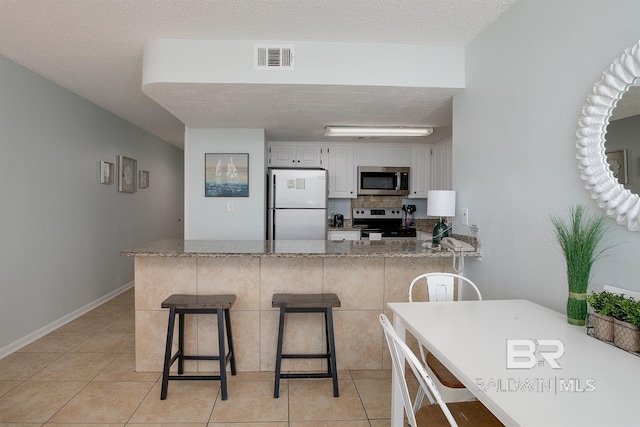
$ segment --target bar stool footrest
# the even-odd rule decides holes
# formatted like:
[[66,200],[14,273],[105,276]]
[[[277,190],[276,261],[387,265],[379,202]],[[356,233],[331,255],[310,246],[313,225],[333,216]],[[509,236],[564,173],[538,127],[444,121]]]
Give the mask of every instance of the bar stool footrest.
[[331,357],[331,355],[329,354],[283,354],[282,353],[281,358],[293,359],[297,358],[302,359],[327,359]]
[[[201,360],[214,361],[218,361],[220,360],[220,356],[209,356],[201,355],[203,356],[197,355],[199,356],[183,356],[183,360]],[[227,353],[225,356],[225,360],[229,361],[230,357],[231,357],[231,353]]]
[[170,380],[220,380],[222,376],[218,375],[171,375],[167,377]]
[[333,374],[329,373],[290,373],[284,374],[280,373],[280,378],[286,379],[303,378],[333,378]]

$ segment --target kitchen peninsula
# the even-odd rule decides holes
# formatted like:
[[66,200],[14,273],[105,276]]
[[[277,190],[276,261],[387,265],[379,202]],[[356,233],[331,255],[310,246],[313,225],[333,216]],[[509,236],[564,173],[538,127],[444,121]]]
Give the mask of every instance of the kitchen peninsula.
[[[380,369],[390,366],[377,317],[385,308],[388,302],[406,301],[409,284],[414,277],[425,272],[440,271],[452,272],[452,253],[422,247],[422,240],[340,241],[292,240],[257,241],[212,241],[162,240],[120,253],[135,258],[135,343],[137,371],[161,371],[166,333],[167,311],[160,308],[162,301],[172,294],[210,294],[233,293],[238,297],[230,312],[238,371],[274,371],[278,310],[270,307],[273,293],[311,293],[334,292],[340,297],[341,305],[334,313],[338,369]],[[287,317],[284,351],[289,353],[320,352],[324,346],[322,316],[298,316],[294,314]],[[208,354],[216,354],[215,315],[188,316],[185,331],[186,352]],[[283,361],[283,370],[319,370],[323,360],[288,360]],[[184,366],[186,371],[215,371],[214,361],[191,361]],[[475,256],[476,252],[467,252],[465,256]]]

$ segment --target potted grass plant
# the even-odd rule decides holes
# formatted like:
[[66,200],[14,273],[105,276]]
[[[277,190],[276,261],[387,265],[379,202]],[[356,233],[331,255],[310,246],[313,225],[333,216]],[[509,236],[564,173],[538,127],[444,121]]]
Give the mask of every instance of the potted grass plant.
[[618,296],[608,291],[603,291],[598,293],[594,292],[587,296],[587,301],[594,311],[591,315],[591,321],[593,328],[593,335],[597,338],[609,342],[614,342],[614,318],[612,315],[614,311],[615,303]]
[[603,241],[608,231],[608,226],[603,216],[595,215],[589,215],[586,207],[578,205],[570,208],[568,216],[550,215],[556,239],[562,250],[566,261],[568,288],[567,313],[567,319],[570,324],[584,326],[587,312],[586,292],[590,281],[593,264],[604,254],[609,247],[603,247]]

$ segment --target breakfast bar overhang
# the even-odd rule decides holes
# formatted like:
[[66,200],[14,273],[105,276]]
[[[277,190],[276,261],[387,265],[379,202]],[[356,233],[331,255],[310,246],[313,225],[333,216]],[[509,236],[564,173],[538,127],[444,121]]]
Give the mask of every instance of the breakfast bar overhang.
[[[423,248],[421,240],[341,241],[282,240],[268,241],[219,241],[161,240],[130,250],[122,251],[121,255],[135,257],[135,336],[136,372],[160,372],[162,368],[168,311],[161,309],[161,302],[172,294],[235,294],[237,298],[231,312],[237,366],[239,371],[274,371],[278,322],[278,310],[270,305],[273,293],[337,293],[342,303],[334,312],[335,335],[339,369],[377,369],[390,368],[390,361],[377,316],[382,312],[390,313],[385,307],[388,302],[406,301],[409,283],[418,274],[438,271],[453,272],[450,252]],[[322,351],[324,344],[322,316],[294,316],[287,326],[289,332],[283,348],[287,352],[311,353]],[[185,327],[185,347],[192,353],[215,354],[216,326],[211,316],[191,316]],[[323,360],[285,360],[282,371],[301,371],[322,369]],[[184,366],[187,372],[216,371],[216,363],[208,361],[191,361]],[[476,256],[475,252],[467,252],[465,256]]]

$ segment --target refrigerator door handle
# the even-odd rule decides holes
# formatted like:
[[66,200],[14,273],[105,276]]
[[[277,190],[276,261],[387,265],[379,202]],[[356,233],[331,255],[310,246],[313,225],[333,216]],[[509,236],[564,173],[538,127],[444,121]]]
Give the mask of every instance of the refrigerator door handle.
[[268,235],[269,240],[275,240],[276,228],[275,219],[276,209],[269,209],[269,219],[270,229],[268,230],[269,236]]
[[276,240],[276,211],[275,209],[271,209],[271,240]]
[[272,175],[272,179],[270,183],[271,187],[270,196],[270,208],[276,208],[275,204],[276,202],[276,175],[274,172]]

